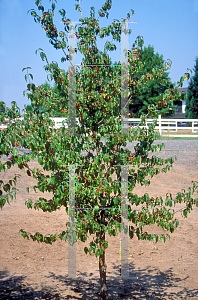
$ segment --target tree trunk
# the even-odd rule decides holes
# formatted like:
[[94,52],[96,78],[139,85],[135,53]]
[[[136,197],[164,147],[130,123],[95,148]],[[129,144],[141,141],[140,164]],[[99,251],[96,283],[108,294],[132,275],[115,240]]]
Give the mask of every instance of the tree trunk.
[[[107,267],[105,261],[105,250],[103,246],[103,241],[105,241],[105,231],[101,231],[100,238],[100,248],[103,249],[103,254],[101,255],[99,255],[99,263],[100,281],[100,298],[101,300],[106,299],[108,299],[107,289],[106,280],[106,269]],[[104,224],[104,209],[101,213],[101,223]]]

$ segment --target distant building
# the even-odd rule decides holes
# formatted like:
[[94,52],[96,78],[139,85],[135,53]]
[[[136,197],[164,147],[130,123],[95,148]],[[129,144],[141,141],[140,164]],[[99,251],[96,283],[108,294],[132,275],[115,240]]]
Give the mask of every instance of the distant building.
[[178,105],[178,113],[185,113],[186,101],[187,89],[189,88],[184,88],[180,87],[182,88],[178,88],[178,92],[183,96],[180,97],[182,98],[174,102],[175,105]]
[[172,115],[167,117],[167,118],[178,119],[184,119],[185,117],[185,113],[186,101],[187,89],[189,88],[184,88],[180,87],[182,88],[178,88],[178,92],[179,92],[181,96],[178,100],[174,101],[173,100],[173,104],[177,106],[177,111],[176,113]]

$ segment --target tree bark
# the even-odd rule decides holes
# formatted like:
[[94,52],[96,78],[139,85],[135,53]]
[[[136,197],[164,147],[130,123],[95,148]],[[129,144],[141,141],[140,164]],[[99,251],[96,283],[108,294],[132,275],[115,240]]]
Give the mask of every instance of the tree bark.
[[[105,241],[105,231],[101,231],[100,238],[100,247],[103,251],[103,254],[101,255],[99,255],[99,263],[100,281],[100,294],[101,300],[106,299],[108,299],[107,289],[106,280],[106,269],[107,267],[105,261],[105,250],[103,246],[103,241]],[[104,210],[102,210],[101,213],[101,223],[104,224]]]

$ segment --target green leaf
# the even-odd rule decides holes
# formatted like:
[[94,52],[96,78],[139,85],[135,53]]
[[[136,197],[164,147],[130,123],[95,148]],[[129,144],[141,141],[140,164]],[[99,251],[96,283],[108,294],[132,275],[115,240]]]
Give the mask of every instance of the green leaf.
[[44,237],[44,242],[47,244],[52,244],[51,238],[49,237]]
[[101,203],[104,208],[106,205],[106,199],[105,198],[101,200]]
[[107,154],[106,153],[103,157],[103,158],[105,162],[109,162],[109,155]]
[[7,184],[3,186],[3,188],[5,192],[10,191],[10,186],[11,185]]
[[104,241],[103,243],[104,249],[107,249],[108,247],[108,241]]
[[64,58],[63,56],[61,59],[61,62],[65,62],[66,60],[65,56]]
[[44,8],[41,4],[40,6],[38,6],[39,11],[40,11],[44,12]]
[[34,160],[36,156],[37,155],[33,152],[32,151],[31,158],[33,160]]
[[54,4],[56,3],[52,3],[52,10],[55,10],[56,5]]
[[91,246],[89,249],[89,253],[91,256],[91,252],[93,251],[93,248]]
[[31,173],[28,169],[27,171],[27,175],[30,176],[31,176]]
[[60,9],[62,10],[59,10],[59,14],[64,18],[66,14],[66,11],[64,9]]
[[76,9],[79,13],[80,11],[80,6],[76,4],[75,5],[75,11]]
[[[34,91],[36,88],[35,84],[31,83],[32,84],[27,84],[27,87],[28,91]],[[32,74],[28,74],[31,76],[29,77],[33,77],[33,75]]]
[[117,205],[119,203],[118,198],[116,195],[113,200],[114,204]]
[[139,227],[141,230],[142,226],[142,222],[139,222]]
[[132,239],[134,236],[134,232],[131,230],[129,230],[129,237]]
[[32,10],[31,15],[35,17],[36,16],[37,16],[36,12],[34,10],[33,12]]
[[16,155],[17,157],[18,151],[17,149],[13,149],[12,152],[12,153],[15,157]]
[[146,192],[145,194],[145,198],[146,202],[149,200],[149,196]]
[[118,229],[119,225],[117,221],[115,224],[115,228]]
[[18,189],[12,188],[13,191],[14,189],[13,194],[16,200],[16,190],[19,191]]
[[42,156],[38,156],[38,162],[41,166],[43,164],[43,160]]
[[99,252],[99,254],[102,255],[103,253],[103,251],[100,247]]
[[108,228],[108,233],[110,237],[112,234],[112,229],[110,228]]
[[25,160],[28,161],[29,161],[31,156],[29,155],[31,154],[26,154],[25,156]]
[[6,203],[6,199],[5,196],[1,196],[0,199],[0,204],[1,210],[2,208],[5,204]]
[[86,255],[89,251],[90,250],[86,247],[84,247],[84,251]]
[[153,239],[157,244],[158,240],[158,235],[154,235],[153,238]]
[[32,208],[30,209],[32,209],[33,203],[31,199],[30,201],[26,201],[25,203],[28,209]]
[[166,238],[163,234],[160,234],[160,238],[162,242],[163,241],[165,244]]
[[100,164],[99,159],[97,156],[95,157],[94,158],[94,162],[97,166],[98,165]]
[[13,200],[13,195],[11,193],[10,196],[11,200]]
[[27,69],[33,69],[30,67],[25,67],[27,68],[23,68],[22,71],[22,72]]
[[9,199],[8,198],[9,195],[8,194],[6,195],[7,203],[9,203]]
[[171,224],[170,227],[170,232],[173,233],[174,231],[174,225]]
[[21,233],[24,239],[27,235],[26,232],[21,232]]
[[26,187],[26,190],[28,194],[29,192],[29,187]]
[[60,201],[57,197],[55,200],[55,205],[58,206],[59,206],[59,201]]

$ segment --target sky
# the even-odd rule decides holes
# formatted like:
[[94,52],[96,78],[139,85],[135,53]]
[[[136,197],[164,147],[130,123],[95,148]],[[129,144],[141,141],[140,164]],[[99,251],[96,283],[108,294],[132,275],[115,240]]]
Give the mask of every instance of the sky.
[[[169,74],[171,81],[176,83],[189,67],[194,73],[195,60],[198,55],[198,0],[122,0],[112,0],[112,7],[109,13],[109,18],[99,18],[99,23],[100,27],[107,26],[111,24],[114,19],[122,20],[127,17],[127,14],[132,8],[135,13],[129,20],[135,22],[128,25],[128,29],[132,29],[132,33],[128,38],[128,49],[130,50],[135,40],[138,35],[143,36],[144,40],[144,46],[148,47],[149,44],[154,47],[154,51],[163,57],[165,61],[169,59],[173,62]],[[61,69],[68,70],[68,62],[61,63],[60,59],[63,55],[63,51],[54,49],[42,28],[40,24],[36,23],[28,10],[33,9],[40,15],[34,0],[0,0],[0,101],[4,101],[7,107],[11,107],[11,102],[16,101],[22,115],[22,109],[24,109],[24,105],[31,104],[30,100],[25,96],[23,96],[23,91],[27,89],[27,82],[25,80],[26,71],[22,72],[22,68],[31,67],[32,69],[28,71],[33,75],[33,83],[37,86],[46,82],[48,73],[45,72],[44,67],[46,63],[42,61],[39,54],[34,54],[37,49],[42,48],[46,54],[49,61],[56,61]],[[58,10],[64,8],[66,11],[66,17],[74,21],[79,21],[81,14],[76,11],[74,7],[78,2],[71,0],[58,0],[56,5],[54,21],[59,31],[63,30],[63,25]],[[85,17],[90,17],[90,7],[94,5],[96,14],[96,19],[98,19],[98,11],[106,0],[81,0],[82,16]],[[114,42],[117,47],[116,51],[108,52],[113,62],[121,60],[121,43]],[[111,36],[103,39],[98,39],[98,44],[99,50],[103,50],[105,42],[112,39]],[[46,11],[51,8],[51,2],[45,0],[41,2]],[[80,64],[83,57],[79,52],[76,56],[76,64]],[[188,81],[184,81],[183,87],[188,87]]]

